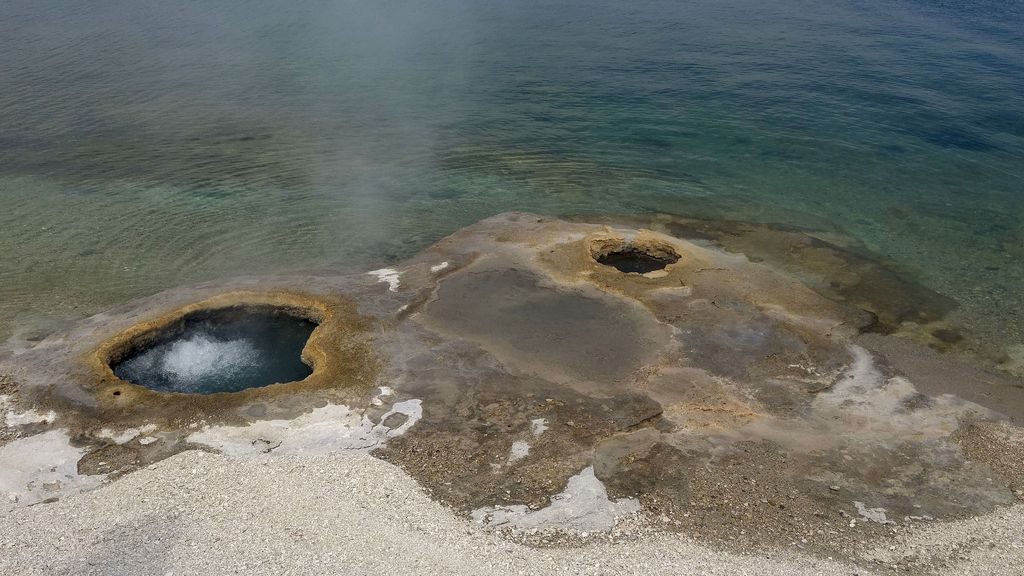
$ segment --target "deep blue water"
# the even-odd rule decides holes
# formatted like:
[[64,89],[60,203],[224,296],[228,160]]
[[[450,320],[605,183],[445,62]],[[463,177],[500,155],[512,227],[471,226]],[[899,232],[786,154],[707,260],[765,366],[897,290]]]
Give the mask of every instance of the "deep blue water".
[[227,309],[188,315],[169,331],[141,350],[134,349],[111,365],[113,373],[120,378],[158,391],[205,394],[240,391],[246,389],[302,380],[312,373],[312,369],[301,361],[301,352],[317,324],[266,308],[251,309]]
[[847,233],[929,286],[960,301],[962,320],[1004,338],[1010,347],[1024,342],[1024,125],[1024,2],[666,0],[610,1],[296,1],[5,0],[0,10],[0,335],[79,316],[173,285],[239,274],[358,268],[404,257],[461,226],[510,208],[554,214],[663,211],[694,216],[796,224]]

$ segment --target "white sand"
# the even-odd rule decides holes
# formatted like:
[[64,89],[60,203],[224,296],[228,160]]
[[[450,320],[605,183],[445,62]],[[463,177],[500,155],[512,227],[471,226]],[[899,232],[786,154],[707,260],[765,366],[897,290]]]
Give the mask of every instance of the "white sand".
[[[235,457],[188,451],[90,492],[72,495],[56,503],[15,510],[0,518],[0,574],[207,575],[234,574],[427,574],[450,575],[489,574],[616,574],[791,575],[868,574],[865,570],[781,552],[773,557],[743,556],[714,551],[685,539],[669,535],[651,536],[638,542],[593,544],[581,549],[531,549],[482,532],[426,496],[413,479],[396,467],[366,455]],[[890,554],[933,552],[943,555],[960,541],[971,544],[958,550],[947,574],[1019,575],[1021,565],[1021,506],[987,518],[939,527]]]

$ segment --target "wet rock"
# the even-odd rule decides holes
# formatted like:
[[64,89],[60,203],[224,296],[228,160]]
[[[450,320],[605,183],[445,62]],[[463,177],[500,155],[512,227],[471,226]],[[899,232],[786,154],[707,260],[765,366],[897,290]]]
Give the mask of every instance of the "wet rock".
[[648,445],[649,439],[635,438],[636,434],[625,436],[616,436],[599,445],[595,451],[595,470],[612,495],[638,497],[649,512],[662,514],[666,525],[674,517],[684,511],[689,503],[688,479],[697,459],[670,445],[656,440]]
[[[884,334],[905,323],[934,323],[949,306],[851,248],[796,231],[737,226],[706,227],[665,218],[654,223],[669,234],[627,226],[573,223],[526,214],[505,214],[463,229],[413,258],[371,275],[241,279],[170,291],[83,322],[68,332],[51,336],[1,367],[18,374],[32,404],[54,410],[90,453],[73,457],[83,472],[119,464],[131,468],[191,445],[259,459],[282,454],[366,451],[400,466],[441,501],[466,514],[483,508],[493,524],[528,518],[540,531],[565,519],[566,490],[585,483],[603,504],[636,501],[658,519],[658,529],[679,530],[745,549],[771,542],[830,552],[885,535],[891,525],[855,520],[884,508],[886,521],[908,517],[956,518],[989,511],[1014,499],[1013,468],[983,454],[980,432],[962,433],[961,427],[998,420],[998,405],[980,406],[958,377],[939,357],[897,351],[900,339]],[[302,301],[337,316],[320,324],[312,381],[200,398],[138,390],[106,373],[95,352],[177,312],[212,303]],[[655,273],[626,270],[600,262],[609,247],[625,246],[675,256]],[[101,431],[142,431],[161,442],[112,447]],[[1024,399],[1006,394],[1003,403],[1024,408]],[[145,459],[131,460],[131,450],[145,451]]]
[[141,462],[137,450],[129,446],[122,444],[110,443],[94,449],[85,454],[77,463],[77,473],[84,475],[105,475],[114,472],[133,468]]

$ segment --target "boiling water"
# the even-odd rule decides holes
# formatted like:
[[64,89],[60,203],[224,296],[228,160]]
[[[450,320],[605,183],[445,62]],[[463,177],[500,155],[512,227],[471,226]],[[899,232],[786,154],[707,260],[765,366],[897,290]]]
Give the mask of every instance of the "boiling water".
[[113,366],[114,373],[122,379],[160,391],[199,393],[229,392],[281,382],[300,381],[312,372],[301,360],[301,350],[316,325],[308,321],[283,314],[247,310],[243,311],[223,311],[188,317],[174,333],[141,350],[136,351]]

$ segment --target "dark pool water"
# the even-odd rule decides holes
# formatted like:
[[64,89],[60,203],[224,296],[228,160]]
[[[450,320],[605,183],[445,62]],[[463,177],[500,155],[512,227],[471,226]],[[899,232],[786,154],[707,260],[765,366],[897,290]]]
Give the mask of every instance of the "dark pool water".
[[678,256],[670,257],[660,257],[635,248],[626,247],[596,257],[597,262],[617,269],[622,272],[644,274],[662,269],[678,260]]
[[316,325],[312,322],[270,309],[253,308],[221,310],[188,315],[159,339],[133,352],[113,365],[113,372],[120,378],[158,391],[207,394],[221,392],[233,392],[249,388],[302,380],[313,371],[301,361],[301,352]]
[[405,257],[443,236],[483,217],[513,209],[553,214],[659,212],[807,226],[844,233],[933,289],[960,302],[959,320],[1015,346],[1024,346],[1024,9],[1021,1],[804,0],[557,0],[292,1],[4,0],[0,10],[0,336],[24,335],[169,286],[240,274],[362,269]]

